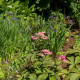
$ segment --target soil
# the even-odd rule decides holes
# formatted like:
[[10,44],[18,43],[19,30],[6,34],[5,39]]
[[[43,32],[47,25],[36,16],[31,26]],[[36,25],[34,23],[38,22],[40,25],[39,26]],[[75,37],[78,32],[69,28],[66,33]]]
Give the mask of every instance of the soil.
[[70,40],[65,42],[66,45],[63,46],[62,50],[65,52],[70,48],[74,49],[73,48],[75,42],[75,38],[72,36],[75,34],[79,34],[79,30],[74,30],[70,33],[72,34],[67,38]]
[[68,39],[70,40],[65,42],[66,46],[65,44],[62,49],[65,53],[69,48],[71,48],[73,49],[73,47],[75,39],[71,36],[68,37]]

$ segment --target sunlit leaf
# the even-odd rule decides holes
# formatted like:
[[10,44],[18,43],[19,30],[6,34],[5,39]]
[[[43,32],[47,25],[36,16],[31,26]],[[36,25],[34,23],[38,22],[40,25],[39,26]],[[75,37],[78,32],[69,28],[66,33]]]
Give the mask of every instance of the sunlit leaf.
[[49,76],[46,74],[41,74],[40,76],[39,74],[38,80],[44,80]]
[[30,80],[37,80],[36,77],[36,75],[34,74],[30,74],[29,76]]
[[50,80],[56,80],[55,76],[51,76],[53,77],[49,77]]

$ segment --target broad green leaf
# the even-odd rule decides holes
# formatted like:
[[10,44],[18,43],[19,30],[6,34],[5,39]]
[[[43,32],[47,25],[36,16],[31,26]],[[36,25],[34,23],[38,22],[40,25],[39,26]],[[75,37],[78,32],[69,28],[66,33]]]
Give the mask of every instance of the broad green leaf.
[[36,77],[36,75],[34,74],[30,74],[29,76],[30,80],[37,80]]
[[74,49],[70,50],[70,54],[74,54],[79,51],[75,49],[73,50]]
[[5,78],[4,74],[1,70],[0,73],[0,79]]
[[71,57],[66,57],[70,60],[71,64],[74,64],[74,57],[73,56]]
[[21,76],[20,75],[16,75],[16,77],[21,78]]
[[36,57],[34,53],[32,57],[31,55],[31,61],[35,61],[36,59]]
[[65,74],[61,72],[58,74],[59,76]]
[[37,71],[36,69],[36,74],[38,74],[42,73],[40,69],[38,69]]
[[67,49],[69,50],[65,53],[68,54],[75,54],[76,52],[80,52],[74,48],[74,50],[72,49]]
[[25,72],[27,73],[23,74],[24,78],[28,77],[29,73],[30,72]]
[[22,76],[21,78],[17,78],[17,80],[22,80]]
[[76,65],[76,66],[78,69],[79,71],[80,69],[80,65]]
[[55,76],[51,76],[53,77],[49,77],[49,80],[56,80]]
[[69,68],[69,70],[73,68],[74,68],[75,65],[70,65]]
[[74,73],[69,73],[71,74],[67,75],[65,80],[70,80],[70,78],[73,74]]
[[73,73],[75,74],[71,75],[70,80],[79,80],[80,74]]
[[47,73],[51,73],[54,74],[53,70],[47,69],[49,68],[44,68],[44,69]]
[[61,75],[66,74],[68,73],[66,69],[62,69],[62,71],[57,75]]
[[79,73],[79,70],[76,68],[72,68],[70,71],[70,72]]
[[75,64],[76,64],[80,63],[80,57],[78,55],[75,59]]
[[62,71],[60,72],[67,74],[67,69],[62,69]]
[[39,74],[38,80],[45,80],[48,76],[48,74],[41,74],[40,76]]
[[42,64],[41,62],[37,61],[33,64],[36,66],[38,66]]

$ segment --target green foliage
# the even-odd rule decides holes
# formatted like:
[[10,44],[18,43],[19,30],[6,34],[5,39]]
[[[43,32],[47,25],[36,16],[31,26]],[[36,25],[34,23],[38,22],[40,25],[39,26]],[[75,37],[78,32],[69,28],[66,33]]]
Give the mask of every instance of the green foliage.
[[[45,31],[48,32],[44,35],[48,36],[49,40],[44,40],[40,39],[35,41],[34,40],[35,46],[38,50],[42,50],[43,48],[42,44],[43,45],[44,43],[44,49],[51,49],[49,50],[53,52],[53,54],[54,54],[59,51],[60,51],[63,45],[65,40],[67,39],[63,37],[68,37],[69,35],[69,31],[70,30],[66,29],[66,24],[64,24],[62,20],[65,18],[61,18],[64,16],[58,12],[55,13],[52,13],[52,18],[51,15],[46,23],[45,18],[44,20],[40,19],[36,20],[32,19],[31,20],[27,19],[28,20],[27,23],[30,21],[30,25],[33,27],[31,28],[35,30],[33,31],[38,33],[39,32]],[[53,19],[53,17],[54,15],[56,19]],[[38,26],[43,26],[41,28]],[[34,22],[38,21],[37,22],[37,23]],[[53,28],[50,28],[51,27]]]
[[53,76],[48,78],[51,80],[55,80],[57,79]]
[[[49,59],[49,57],[48,57],[42,62],[41,58],[39,61],[36,61],[33,65],[32,67],[33,67],[34,70],[33,72],[36,72],[32,74],[32,72],[31,71],[28,78],[28,75],[26,75],[26,73],[24,74],[24,79],[26,77],[26,79],[29,78],[31,80],[33,79],[33,80],[44,80],[47,79],[48,76],[48,74],[52,73],[51,74],[54,74],[53,71],[49,70],[49,68],[48,65],[50,65],[48,64],[50,62],[50,64],[52,63],[54,65],[53,62]],[[46,59],[48,59],[46,60]],[[37,74],[35,75],[35,74]],[[48,60],[48,61],[47,60]],[[46,63],[45,63],[46,62]],[[47,67],[47,68],[46,68]],[[47,69],[48,68],[48,69]],[[26,76],[25,75],[26,75]]]
[[73,57],[68,57],[69,61],[68,63],[72,65],[69,66],[69,70],[76,67],[80,62],[80,57],[78,55],[75,59],[75,61],[73,56],[72,56]]
[[5,78],[4,73],[0,67],[0,79],[4,79]]
[[[68,80],[78,80],[80,77],[80,42],[79,44],[80,39],[79,36],[75,36],[76,39],[75,44],[73,47],[75,49],[70,49],[66,52],[65,53],[66,57],[67,55],[68,62],[66,62],[66,63],[58,59],[58,55],[64,54],[62,51],[62,46],[63,46],[65,41],[69,35],[70,33],[69,29],[67,27],[66,29],[66,24],[63,23],[64,17],[64,15],[58,11],[54,12],[51,13],[52,17],[51,15],[47,20],[47,21],[40,16],[36,16],[38,15],[36,13],[32,13],[35,9],[34,10],[35,5],[31,5],[30,7],[29,1],[13,0],[8,1],[6,0],[5,3],[2,1],[0,1],[0,10],[5,12],[6,11],[7,13],[3,14],[0,15],[0,79],[5,79],[28,80],[48,80],[46,79],[53,80],[61,80],[61,78]],[[41,32],[44,31],[47,33],[44,35],[48,36],[49,39],[48,40],[44,40],[40,38],[39,40],[34,40],[36,41],[31,40],[31,36],[35,33]],[[42,57],[41,54],[41,50],[44,49],[48,49],[54,54],[52,55],[46,55],[46,57]],[[37,4],[41,4],[43,2],[40,0],[36,0]],[[45,5],[40,7],[44,9],[45,9],[50,6]],[[66,64],[70,65],[65,69],[62,66]],[[51,5],[49,1],[51,0],[48,0],[45,4]],[[25,14],[23,15],[16,15],[18,14]],[[67,0],[63,1],[65,2]],[[11,12],[9,13],[7,12]],[[72,26],[71,24],[70,26]],[[39,49],[39,53],[38,51]],[[44,7],[46,8],[43,8]],[[16,13],[13,13],[14,12]],[[25,15],[27,16],[24,16]]]
[[[70,7],[72,10],[71,14],[70,14],[72,18],[75,18],[77,22],[79,22],[80,10],[80,1],[76,0],[78,1],[75,0],[73,2],[72,0]],[[72,15],[73,14],[75,15]]]
[[24,19],[20,18],[22,19],[18,21],[17,19],[20,17],[17,18],[17,17],[13,15],[14,16],[4,16],[7,18],[3,19],[3,15],[0,15],[0,20],[1,18],[0,23],[1,23],[0,28],[1,32],[0,30],[0,45],[1,43],[0,49],[1,47],[0,51],[0,55],[4,57],[6,60],[6,57],[12,57],[11,54],[14,55],[14,53],[17,53],[21,51],[22,49],[24,51],[28,46],[26,48],[26,45],[30,44],[28,43],[26,42],[29,41],[30,41],[30,37],[28,36],[31,34],[27,34],[30,32],[26,29],[30,28],[28,27],[27,26],[24,30],[23,26],[25,26]]
[[36,6],[34,5],[32,5],[29,7],[28,8],[29,2],[28,0],[24,2],[20,2],[19,0],[16,1],[12,0],[9,1],[1,0],[0,5],[0,12],[6,12],[7,10],[8,14],[10,12],[11,13],[16,12],[16,14],[23,14],[27,16],[31,14],[31,13],[35,11],[34,7]]
[[36,0],[37,5],[38,3],[37,9],[41,11],[44,9],[47,10],[45,9],[50,8],[50,2],[51,4],[52,0],[46,0],[48,1],[44,0]]

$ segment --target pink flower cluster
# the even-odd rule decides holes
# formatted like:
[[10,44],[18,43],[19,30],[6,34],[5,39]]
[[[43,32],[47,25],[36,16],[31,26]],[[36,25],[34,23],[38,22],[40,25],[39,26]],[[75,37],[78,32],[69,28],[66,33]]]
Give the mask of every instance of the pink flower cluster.
[[59,56],[59,60],[63,61],[64,62],[68,62],[68,61],[64,55],[60,55],[62,56]]
[[33,40],[35,40],[39,39],[39,37],[31,36],[32,41]]
[[47,55],[52,55],[52,52],[48,51],[50,50],[45,49],[40,52],[44,52],[45,53],[41,53],[41,56],[45,57]]
[[45,39],[44,40],[49,38],[43,34],[47,33],[46,32],[38,32],[40,33],[36,33],[34,34],[39,36],[40,37],[32,36],[31,37],[32,40],[36,40],[40,38],[41,36],[41,39]]

